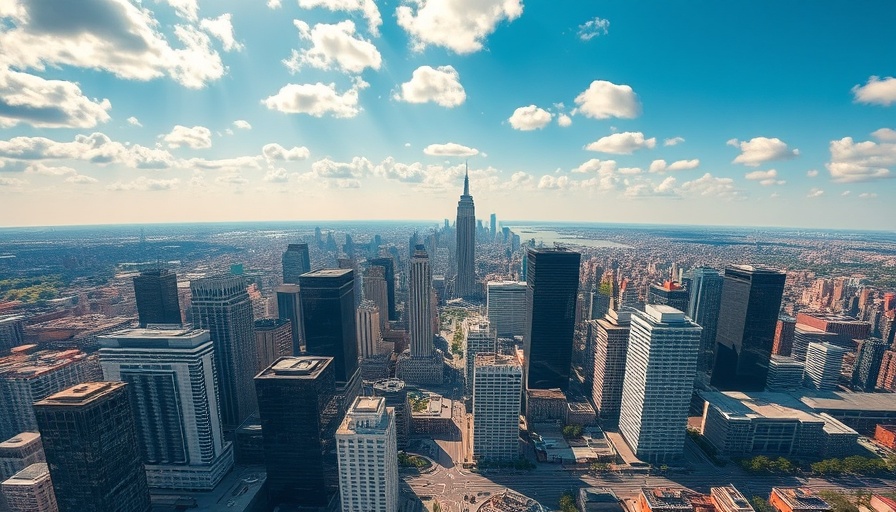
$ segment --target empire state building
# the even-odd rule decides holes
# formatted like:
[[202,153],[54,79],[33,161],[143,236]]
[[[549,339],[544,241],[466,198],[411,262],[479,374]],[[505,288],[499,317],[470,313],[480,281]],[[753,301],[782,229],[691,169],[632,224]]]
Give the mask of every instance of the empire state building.
[[463,192],[458,203],[456,223],[456,247],[457,273],[455,285],[455,296],[460,297],[469,297],[476,294],[475,265],[475,211],[473,199],[469,192],[469,178],[468,171],[465,175]]

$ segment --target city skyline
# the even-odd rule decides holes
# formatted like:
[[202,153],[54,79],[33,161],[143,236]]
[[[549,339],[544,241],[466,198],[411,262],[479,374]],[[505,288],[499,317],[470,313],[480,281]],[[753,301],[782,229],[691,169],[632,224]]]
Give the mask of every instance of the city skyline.
[[[333,1],[269,2],[270,8],[227,2],[161,2],[136,5],[120,0],[99,0],[74,12],[15,3],[0,12],[6,28],[0,40],[0,172],[3,226],[105,223],[114,210],[116,223],[369,218],[447,218],[468,160],[471,184],[484,217],[578,221],[595,218],[579,205],[597,200],[603,205],[599,219],[606,222],[786,226],[887,229],[884,198],[894,192],[893,169],[896,165],[894,47],[887,23],[896,7],[879,1],[850,7],[852,16],[841,16],[837,1],[812,10],[768,3],[694,8],[656,3],[636,11],[626,6],[481,2],[472,10],[450,9],[452,2],[360,3],[357,11],[340,10]],[[680,36],[658,39],[671,26]],[[64,49],[76,45],[86,50],[75,56]]]

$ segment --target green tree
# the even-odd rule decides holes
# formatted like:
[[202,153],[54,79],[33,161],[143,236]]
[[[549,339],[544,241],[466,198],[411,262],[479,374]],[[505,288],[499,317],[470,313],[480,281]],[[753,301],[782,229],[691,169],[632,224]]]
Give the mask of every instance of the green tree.
[[858,512],[858,508],[850,496],[839,492],[831,491],[820,491],[819,494],[822,498],[830,504],[833,509],[833,512]]
[[562,435],[566,438],[573,438],[581,436],[583,429],[581,425],[570,424],[572,425],[566,425],[562,430]]
[[775,510],[769,503],[766,499],[760,496],[753,496],[750,500],[751,505],[752,505],[756,512],[775,512]]
[[572,491],[565,491],[561,496],[559,502],[559,508],[561,512],[577,512],[577,509],[574,494]]

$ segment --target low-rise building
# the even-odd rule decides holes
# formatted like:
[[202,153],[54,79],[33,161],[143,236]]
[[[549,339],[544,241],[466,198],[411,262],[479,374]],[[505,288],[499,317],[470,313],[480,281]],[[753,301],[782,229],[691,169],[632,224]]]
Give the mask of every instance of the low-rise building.
[[869,508],[875,512],[896,512],[896,500],[879,495],[873,495],[869,501]]
[[693,512],[691,503],[688,497],[689,491],[682,488],[676,488],[664,487],[652,488],[642,487],[637,499],[636,506],[638,512]]
[[0,481],[6,480],[18,472],[33,464],[45,461],[45,456],[39,432],[22,432],[0,444]]
[[718,512],[754,512],[753,508],[743,494],[732,485],[718,487],[712,487],[710,495],[715,506]]
[[0,492],[9,512],[57,512],[58,508],[47,464],[42,462],[28,466],[0,484]]
[[412,409],[411,416],[411,424],[412,432],[420,434],[442,434],[455,432],[456,428],[452,417],[453,401],[434,393],[424,396],[416,397],[411,400]]
[[769,504],[779,512],[830,512],[834,509],[826,501],[809,489],[805,488],[793,488],[773,487],[770,495]]
[[874,438],[880,444],[892,450],[896,450],[896,424],[892,424],[888,425],[877,425],[875,429]]
[[621,502],[612,489],[605,487],[587,487],[585,488],[580,488],[577,497],[577,505],[579,512],[624,512]]

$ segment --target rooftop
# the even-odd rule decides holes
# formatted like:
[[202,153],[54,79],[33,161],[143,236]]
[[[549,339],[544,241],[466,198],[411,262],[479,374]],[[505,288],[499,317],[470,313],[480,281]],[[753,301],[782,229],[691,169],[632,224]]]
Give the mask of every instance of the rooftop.
[[618,503],[619,499],[610,487],[587,487],[580,489],[580,493],[585,503]]
[[22,432],[7,440],[0,443],[0,451],[7,449],[17,449],[32,443],[40,439],[40,434],[35,432]]
[[191,348],[210,341],[209,331],[200,329],[162,324],[143,328],[130,328],[118,330],[106,335],[98,336],[97,341],[101,348]]
[[746,272],[756,273],[771,274],[785,274],[782,271],[772,267],[756,265],[738,264],[733,265],[729,265],[729,269],[730,268]]
[[47,463],[36,463],[28,466],[15,474],[7,480],[3,482],[3,486],[16,485],[31,485],[38,481],[49,477],[49,472]]
[[791,395],[786,393],[766,392],[754,392],[748,393],[732,391],[724,392],[716,392],[698,391],[699,395],[729,419],[759,419],[763,418],[781,420],[792,420],[807,423],[824,423],[824,429],[830,433],[838,433],[855,434],[854,430],[828,415],[817,414]]
[[651,509],[659,508],[668,509],[675,509],[691,511],[692,507],[684,488],[659,487],[653,488],[642,487],[641,491]]
[[686,316],[683,312],[669,305],[657,305],[649,304],[645,306],[645,314],[653,320],[662,323],[682,323],[686,322]]
[[125,382],[89,382],[76,385],[58,392],[36,403],[35,405],[51,405],[55,406],[66,405],[83,405],[88,404],[103,397],[116,390],[125,386]]
[[25,379],[36,378],[87,358],[87,354],[78,350],[49,350],[31,351],[27,349],[23,349],[5,357],[0,357],[0,379]]
[[300,278],[321,278],[340,277],[352,272],[352,269],[317,269],[319,270],[314,270],[301,275]]
[[279,358],[268,368],[262,371],[256,378],[282,378],[287,377],[303,379],[313,379],[320,375],[327,366],[332,362],[333,358],[329,357],[307,356],[289,356]]
[[405,389],[405,382],[399,379],[392,378],[376,381],[373,385],[374,389],[390,392],[396,392],[401,391]]
[[772,487],[772,493],[777,495],[783,501],[795,511],[800,510],[832,510],[831,506],[823,499],[815,494],[812,490],[805,488],[792,488]]
[[854,411],[873,411],[896,412],[896,393],[858,393],[834,391],[826,392],[809,392],[800,398],[800,401],[810,408],[829,411],[833,410]]
[[383,403],[385,399],[380,397],[357,397],[351,409],[352,412],[373,413],[377,411],[381,403]]

